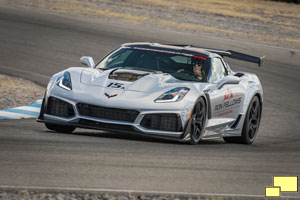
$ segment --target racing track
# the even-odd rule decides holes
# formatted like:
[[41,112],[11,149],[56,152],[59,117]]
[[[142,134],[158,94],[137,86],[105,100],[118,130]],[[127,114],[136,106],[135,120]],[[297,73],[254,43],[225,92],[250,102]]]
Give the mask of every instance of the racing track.
[[[229,60],[232,68],[257,73],[264,87],[265,97],[261,127],[255,143],[251,146],[224,143],[222,140],[207,141],[195,146],[157,139],[146,138],[140,136],[78,129],[74,134],[60,134],[46,130],[43,124],[36,123],[34,119],[24,120],[0,120],[0,188],[11,187],[40,187],[127,190],[225,194],[264,195],[265,187],[272,186],[272,176],[300,176],[300,94],[300,51],[266,46],[153,29],[143,29],[141,25],[110,25],[103,22],[84,19],[77,19],[23,9],[0,7],[0,72],[32,80],[45,87],[51,75],[70,66],[78,66],[80,56],[91,55],[97,60],[122,43],[136,41],[154,41],[170,43],[188,43],[210,47],[230,49],[260,56],[266,55],[267,59],[260,69],[254,64]],[[300,192],[281,194],[300,197]]]

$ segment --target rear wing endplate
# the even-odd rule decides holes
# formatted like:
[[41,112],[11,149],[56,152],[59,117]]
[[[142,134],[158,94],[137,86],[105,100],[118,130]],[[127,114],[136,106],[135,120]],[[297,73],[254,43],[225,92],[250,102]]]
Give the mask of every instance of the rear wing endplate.
[[260,66],[261,66],[264,60],[265,56],[261,57],[257,57],[250,55],[234,51],[230,50],[210,49],[212,48],[201,47],[192,45],[186,45],[178,44],[180,45],[174,44],[169,44],[171,45],[183,47],[191,47],[200,48],[206,51],[213,53],[215,53],[223,57],[225,56],[228,57],[235,59],[244,61],[248,62],[257,63],[259,67]]

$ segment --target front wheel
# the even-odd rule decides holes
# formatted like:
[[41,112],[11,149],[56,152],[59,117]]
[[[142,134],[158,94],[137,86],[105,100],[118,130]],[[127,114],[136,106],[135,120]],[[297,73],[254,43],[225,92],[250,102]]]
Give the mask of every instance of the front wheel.
[[242,135],[239,137],[223,137],[224,141],[232,143],[252,144],[254,141],[256,137],[259,127],[261,116],[261,106],[259,100],[257,96],[255,96],[250,103],[247,111],[245,119],[244,124],[242,131]]
[[49,129],[57,132],[64,133],[72,133],[76,128],[76,127],[65,125],[59,125],[55,124],[45,123],[45,126]]
[[190,138],[190,143],[193,144],[198,144],[205,130],[206,120],[207,116],[206,115],[206,108],[204,100],[201,98],[196,104],[193,110],[191,118],[192,122],[191,120]]

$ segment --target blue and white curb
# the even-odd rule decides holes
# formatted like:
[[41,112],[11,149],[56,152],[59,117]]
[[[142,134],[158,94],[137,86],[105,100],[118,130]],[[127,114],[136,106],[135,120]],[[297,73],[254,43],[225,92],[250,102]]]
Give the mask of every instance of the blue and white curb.
[[40,110],[42,102],[42,98],[38,100],[35,103],[24,106],[13,108],[8,109],[0,110],[0,120],[7,119],[18,119],[29,118],[33,118],[38,117]]

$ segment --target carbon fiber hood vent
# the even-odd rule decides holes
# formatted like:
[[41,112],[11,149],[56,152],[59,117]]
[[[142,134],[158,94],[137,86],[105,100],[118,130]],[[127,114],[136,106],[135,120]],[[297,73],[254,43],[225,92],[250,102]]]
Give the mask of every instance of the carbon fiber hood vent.
[[133,82],[153,72],[148,72],[144,71],[127,69],[115,69],[117,70],[113,70],[109,75],[109,79],[119,80],[124,81]]

